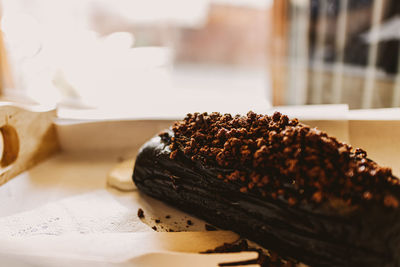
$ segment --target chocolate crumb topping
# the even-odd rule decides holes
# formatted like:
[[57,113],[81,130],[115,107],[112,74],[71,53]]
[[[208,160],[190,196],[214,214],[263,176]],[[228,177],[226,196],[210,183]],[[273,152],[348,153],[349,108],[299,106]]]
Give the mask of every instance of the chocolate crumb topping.
[[161,222],[161,220],[157,219],[156,218],[155,223],[157,223],[157,224]]
[[218,178],[225,182],[234,184],[240,192],[257,194],[274,199],[278,198],[287,201],[288,205],[293,206],[303,202],[311,202],[317,204],[331,198],[338,198],[348,205],[364,202],[371,203],[381,203],[388,208],[397,208],[399,203],[393,189],[399,187],[399,179],[393,176],[390,168],[382,167],[373,161],[367,158],[367,153],[361,149],[353,149],[350,145],[343,143],[319,130],[300,123],[297,119],[289,119],[286,115],[276,112],[271,116],[257,114],[251,111],[245,116],[215,113],[201,113],[187,114],[184,120],[175,122],[172,128],[173,135],[169,132],[164,132],[159,135],[164,143],[169,144],[171,160],[182,156],[206,166],[217,166],[220,171]]

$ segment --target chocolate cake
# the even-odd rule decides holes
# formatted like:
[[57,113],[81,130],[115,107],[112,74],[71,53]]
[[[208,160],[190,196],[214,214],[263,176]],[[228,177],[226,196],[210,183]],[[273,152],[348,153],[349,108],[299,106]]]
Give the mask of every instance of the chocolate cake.
[[400,187],[398,178],[393,176],[390,168],[382,167],[367,157],[367,153],[361,149],[355,149],[317,129],[310,127],[277,112],[270,116],[250,112],[245,116],[214,113],[189,114],[181,121],[175,122],[172,128],[151,139],[141,148],[136,160],[133,179],[140,191],[199,217],[220,228],[232,230],[249,239],[284,256],[293,258],[313,266],[400,266]]

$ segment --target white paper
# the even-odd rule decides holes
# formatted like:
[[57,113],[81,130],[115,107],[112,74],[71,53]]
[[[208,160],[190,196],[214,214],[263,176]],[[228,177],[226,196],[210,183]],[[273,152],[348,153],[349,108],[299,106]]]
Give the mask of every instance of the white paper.
[[39,235],[57,235],[74,234],[78,233],[82,234],[132,232],[149,232],[153,230],[141,222],[137,215],[137,210],[130,210],[120,204],[105,190],[90,193],[64,199],[60,201],[54,202],[33,210],[6,217],[0,218],[0,239],[2,236],[21,237],[27,237]]
[[5,253],[23,255],[47,256],[109,262],[122,262],[147,253],[162,252],[173,252],[196,253],[210,249],[221,245],[225,242],[234,242],[239,238],[238,235],[228,231],[216,231],[214,232],[190,232],[168,233],[149,232],[123,233],[83,234],[67,234],[58,236],[48,235],[39,235],[22,238],[17,238],[3,237],[0,241],[0,253]]

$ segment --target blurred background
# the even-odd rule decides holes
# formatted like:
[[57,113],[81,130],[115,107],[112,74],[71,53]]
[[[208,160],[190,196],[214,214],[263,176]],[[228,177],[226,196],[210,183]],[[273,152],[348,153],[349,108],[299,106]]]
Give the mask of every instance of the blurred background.
[[245,113],[250,109],[260,113],[272,106],[318,104],[348,104],[351,109],[395,107],[400,106],[399,42],[400,34],[400,1],[394,0],[150,0],[0,0],[0,86],[2,99],[59,106],[59,115],[67,117],[127,117],[170,117],[196,111],[212,111]]

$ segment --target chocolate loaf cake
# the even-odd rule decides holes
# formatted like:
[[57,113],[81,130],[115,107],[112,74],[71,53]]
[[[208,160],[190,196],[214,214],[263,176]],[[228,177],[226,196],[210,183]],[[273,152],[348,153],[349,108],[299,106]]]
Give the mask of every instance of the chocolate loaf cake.
[[368,158],[366,152],[340,142],[315,128],[311,128],[277,112],[270,116],[250,112],[245,116],[224,115],[217,113],[189,114],[181,121],[176,122],[171,128],[150,140],[142,147],[137,157],[133,175],[133,179],[140,191],[159,199],[224,229],[232,230],[249,239],[286,257],[291,257],[313,266],[400,266],[400,187],[398,178],[393,176],[390,168],[382,167]]

